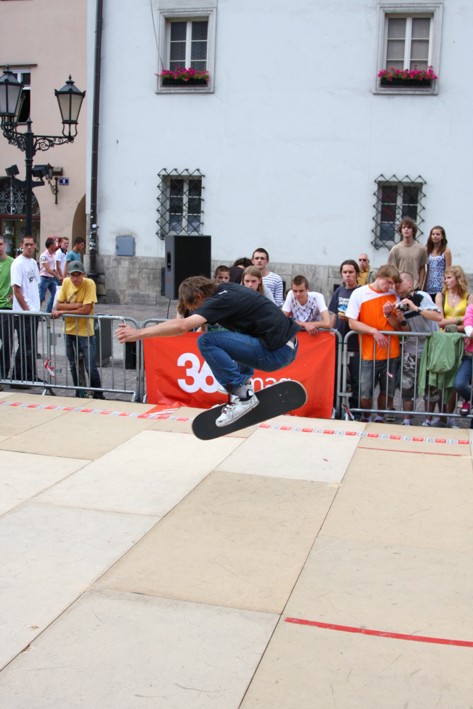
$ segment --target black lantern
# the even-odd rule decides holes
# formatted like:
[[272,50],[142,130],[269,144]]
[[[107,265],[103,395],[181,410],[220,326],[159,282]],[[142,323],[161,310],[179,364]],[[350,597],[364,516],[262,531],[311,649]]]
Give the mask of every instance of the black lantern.
[[43,179],[33,183],[33,177],[42,177],[45,169],[48,174],[43,176],[48,180],[49,166],[42,165],[34,167],[33,162],[34,157],[38,151],[46,151],[55,146],[73,142],[77,134],[78,119],[85,93],[80,91],[75,85],[70,75],[64,87],[55,91],[61,115],[63,125],[62,136],[40,135],[33,133],[31,118],[26,121],[26,130],[18,121],[23,85],[15,76],[8,64],[3,74],[0,78],[0,111],[1,129],[6,139],[25,153],[25,181],[15,179],[16,183],[24,187],[25,193],[25,221],[26,235],[32,235],[32,210],[33,188],[44,184]]
[[7,65],[6,69],[0,79],[0,117],[2,122],[12,122],[16,121],[16,117],[20,106],[23,84],[17,80],[14,74]]
[[[55,94],[57,99],[61,115],[63,126],[63,135],[66,136],[66,127],[68,130],[68,136],[77,135],[77,127],[78,119],[84,97],[86,92],[81,92],[75,85],[70,75],[69,78],[64,86],[59,90],[55,90]],[[74,134],[71,133],[71,127],[74,127]]]

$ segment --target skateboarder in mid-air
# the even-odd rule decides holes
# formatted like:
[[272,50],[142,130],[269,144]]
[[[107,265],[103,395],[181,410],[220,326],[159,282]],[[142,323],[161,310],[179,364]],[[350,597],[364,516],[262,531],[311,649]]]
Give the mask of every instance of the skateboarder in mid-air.
[[217,380],[229,393],[229,400],[214,423],[219,427],[227,426],[255,408],[259,403],[252,386],[251,379],[255,369],[271,372],[289,365],[296,357],[298,344],[296,334],[302,329],[266,297],[253,290],[234,283],[219,283],[202,276],[189,277],[180,284],[179,293],[178,312],[181,316],[190,311],[189,316],[173,319],[144,329],[136,329],[124,324],[120,325],[115,333],[121,343],[134,342],[139,339],[181,335],[206,324],[218,325],[226,329],[206,332],[198,337],[198,346],[201,354],[208,364]]

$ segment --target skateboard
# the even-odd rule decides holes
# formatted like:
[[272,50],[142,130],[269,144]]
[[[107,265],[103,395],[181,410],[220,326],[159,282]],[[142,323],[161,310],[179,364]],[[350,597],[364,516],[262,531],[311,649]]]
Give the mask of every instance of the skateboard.
[[192,423],[192,429],[195,436],[202,440],[211,440],[262,422],[279,415],[287,413],[304,405],[307,399],[307,394],[303,385],[295,381],[283,381],[255,393],[260,403],[245,415],[225,427],[217,427],[215,422],[225,405],[217,406],[198,414]]

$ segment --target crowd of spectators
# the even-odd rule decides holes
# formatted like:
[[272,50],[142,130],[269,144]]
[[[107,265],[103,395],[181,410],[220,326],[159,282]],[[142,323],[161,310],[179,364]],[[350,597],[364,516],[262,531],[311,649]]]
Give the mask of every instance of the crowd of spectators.
[[[324,329],[336,329],[344,339],[352,330],[346,341],[346,360],[350,393],[347,410],[358,410],[354,417],[366,421],[386,422],[393,419],[389,412],[395,409],[394,400],[398,388],[404,426],[412,425],[417,397],[421,395],[425,398],[425,415],[422,425],[456,427],[455,407],[464,416],[470,415],[473,338],[473,296],[469,294],[467,280],[462,268],[452,264],[452,252],[448,246],[445,229],[440,226],[432,227],[425,247],[417,239],[417,226],[410,218],[404,218],[397,229],[401,240],[391,249],[386,263],[376,270],[372,269],[368,254],[360,253],[358,260],[346,259],[340,266],[341,285],[336,288],[327,307],[323,294],[310,289],[308,279],[302,273],[292,279],[290,288],[285,293],[282,278],[269,269],[269,252],[263,248],[254,249],[251,259],[240,258],[229,268],[228,279],[261,291],[279,305],[287,317],[293,318],[302,329],[313,335]],[[376,390],[377,394],[376,407],[372,401]],[[439,415],[433,415],[437,406]]]
[[[97,301],[95,281],[86,277],[81,258],[86,246],[85,238],[75,237],[72,250],[68,252],[69,240],[65,238],[59,241],[51,236],[45,241],[45,249],[39,257],[39,267],[35,257],[37,245],[33,236],[24,235],[21,241],[21,251],[15,259],[7,255],[5,240],[0,235],[0,309],[7,312],[1,314],[0,327],[0,378],[14,380],[13,388],[29,388],[30,383],[42,383],[37,373],[38,337],[39,314],[44,300],[46,304],[45,311],[55,318],[65,315],[66,354],[77,396],[84,397],[85,373],[93,390],[93,398],[104,398],[95,356],[96,346],[93,321],[94,306]],[[15,331],[17,336],[17,348],[13,358],[14,338]],[[8,312],[19,314],[12,318]],[[89,316],[83,318],[72,316]]]
[[[386,421],[394,408],[394,398],[398,388],[404,425],[411,425],[418,396],[425,399],[425,426],[456,425],[454,413],[458,406],[461,415],[470,416],[473,342],[473,301],[463,269],[454,263],[444,227],[433,226],[424,247],[417,240],[417,226],[410,218],[404,218],[397,229],[401,240],[390,250],[387,262],[376,270],[371,267],[368,254],[360,253],[358,259],[345,259],[340,266],[341,284],[335,288],[327,306],[324,294],[311,289],[305,274],[294,276],[288,289],[281,276],[271,270],[269,252],[263,247],[256,248],[250,257],[238,258],[231,266],[219,265],[213,276],[220,284],[231,281],[256,290],[274,302],[307,333],[313,336],[324,330],[337,330],[346,341],[346,364],[348,376],[347,410],[362,420]],[[94,280],[87,279],[82,262],[86,241],[78,236],[69,251],[69,240],[48,238],[38,264],[35,259],[36,243],[32,237],[24,236],[20,255],[14,259],[6,254],[4,239],[0,236],[0,310],[8,312],[1,314],[0,378],[38,382],[36,367],[37,347],[37,317],[9,318],[8,311],[39,313],[42,307],[54,317],[64,316],[68,340],[67,355],[77,395],[82,395],[77,368],[78,359],[83,359],[91,387],[100,389],[100,378],[95,365],[95,337],[90,324],[70,315],[92,315],[97,298]],[[15,330],[17,337],[17,351],[13,352]]]

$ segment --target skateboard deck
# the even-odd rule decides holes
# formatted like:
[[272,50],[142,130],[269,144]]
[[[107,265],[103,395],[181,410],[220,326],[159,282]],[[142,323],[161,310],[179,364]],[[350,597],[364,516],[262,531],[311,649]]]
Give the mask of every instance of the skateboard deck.
[[260,403],[249,412],[229,425],[222,427],[217,427],[215,422],[225,405],[216,406],[197,415],[192,424],[193,433],[201,440],[211,440],[262,422],[279,415],[287,413],[304,405],[307,399],[307,394],[303,385],[295,381],[283,381],[255,393]]

